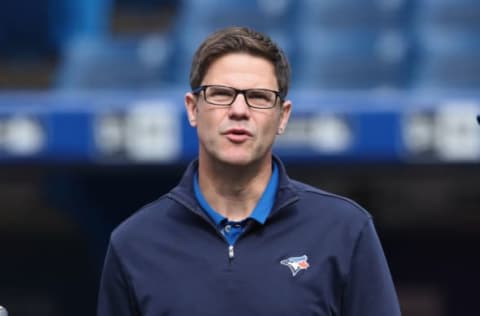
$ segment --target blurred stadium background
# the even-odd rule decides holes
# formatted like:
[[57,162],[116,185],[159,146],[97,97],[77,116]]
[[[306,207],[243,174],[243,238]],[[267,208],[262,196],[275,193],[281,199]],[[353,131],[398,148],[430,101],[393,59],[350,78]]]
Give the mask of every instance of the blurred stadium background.
[[459,316],[478,315],[480,219],[480,129],[474,118],[480,111],[480,0],[121,0],[1,0],[0,11],[0,305],[6,306],[12,315],[94,315],[98,280],[109,233],[118,223],[142,205],[160,196],[176,183],[186,164],[196,154],[194,131],[189,128],[183,112],[183,94],[188,88],[188,72],[192,52],[207,33],[226,25],[247,25],[268,33],[285,48],[292,62],[294,115],[285,135],[280,138],[275,150],[287,163],[291,176],[357,200],[373,214],[395,279],[404,316]]

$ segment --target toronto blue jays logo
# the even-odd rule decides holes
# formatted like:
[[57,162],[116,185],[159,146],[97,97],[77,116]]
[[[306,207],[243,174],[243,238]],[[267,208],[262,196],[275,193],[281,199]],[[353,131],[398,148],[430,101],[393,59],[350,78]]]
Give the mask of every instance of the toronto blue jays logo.
[[309,268],[308,257],[305,255],[297,257],[292,257],[279,261],[283,265],[288,266],[291,271],[293,276],[297,276],[295,275],[301,270],[305,270]]

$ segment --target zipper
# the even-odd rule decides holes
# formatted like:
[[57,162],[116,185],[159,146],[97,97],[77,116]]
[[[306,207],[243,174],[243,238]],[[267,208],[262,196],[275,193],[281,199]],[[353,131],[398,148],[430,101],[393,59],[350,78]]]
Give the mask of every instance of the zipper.
[[229,245],[228,250],[228,256],[231,261],[233,259],[235,254],[234,253],[234,247],[233,245]]

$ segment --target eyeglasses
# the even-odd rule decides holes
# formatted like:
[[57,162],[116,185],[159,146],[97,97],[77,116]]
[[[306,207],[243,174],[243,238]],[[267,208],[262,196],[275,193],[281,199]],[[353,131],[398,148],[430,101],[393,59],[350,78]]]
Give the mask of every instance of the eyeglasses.
[[246,103],[249,107],[261,109],[268,109],[273,108],[276,104],[278,98],[283,99],[279,92],[267,89],[246,89],[242,90],[231,87],[219,85],[204,85],[192,90],[193,94],[198,94],[203,91],[204,98],[206,102],[213,105],[226,106],[232,105],[239,93],[243,95]]

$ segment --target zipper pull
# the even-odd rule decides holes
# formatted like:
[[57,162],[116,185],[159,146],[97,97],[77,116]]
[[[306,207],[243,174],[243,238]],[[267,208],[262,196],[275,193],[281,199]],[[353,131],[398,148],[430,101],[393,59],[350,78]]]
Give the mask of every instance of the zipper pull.
[[234,247],[233,245],[229,245],[228,250],[228,255],[229,259],[233,259],[234,257]]

